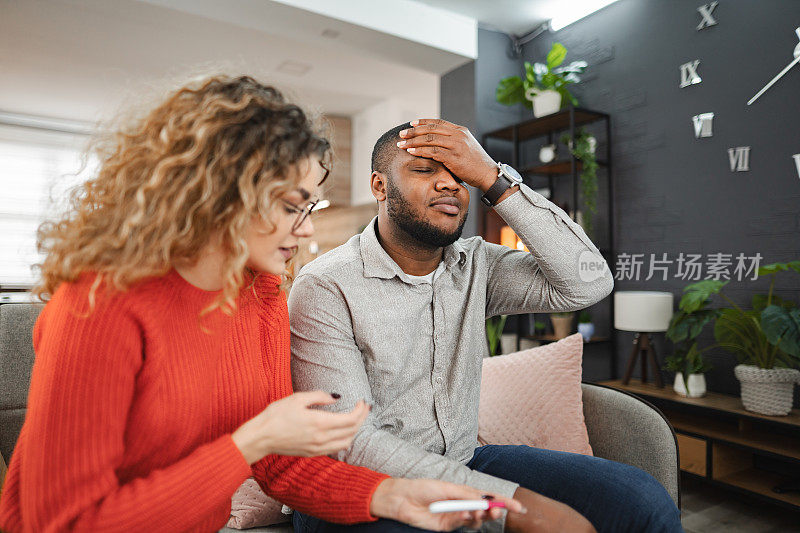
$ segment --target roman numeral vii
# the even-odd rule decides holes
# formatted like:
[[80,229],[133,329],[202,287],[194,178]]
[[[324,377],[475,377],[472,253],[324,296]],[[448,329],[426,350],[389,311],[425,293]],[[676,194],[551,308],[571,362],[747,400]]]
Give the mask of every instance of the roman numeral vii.
[[730,166],[731,171],[749,171],[749,156],[750,146],[743,147],[729,148],[728,151]]

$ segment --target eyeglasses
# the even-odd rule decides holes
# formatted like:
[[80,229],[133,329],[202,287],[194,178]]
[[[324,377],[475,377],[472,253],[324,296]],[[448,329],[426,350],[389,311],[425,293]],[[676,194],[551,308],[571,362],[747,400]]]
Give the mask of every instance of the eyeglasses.
[[302,208],[286,200],[280,199],[290,210],[298,215],[290,230],[294,233],[300,228],[306,219],[314,209],[319,202],[319,199],[309,202]]

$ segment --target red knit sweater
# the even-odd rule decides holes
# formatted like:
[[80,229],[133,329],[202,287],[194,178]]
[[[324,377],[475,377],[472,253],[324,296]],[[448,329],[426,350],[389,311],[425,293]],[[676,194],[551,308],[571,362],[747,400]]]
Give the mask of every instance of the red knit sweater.
[[266,493],[296,509],[334,522],[349,523],[374,520],[369,511],[371,497],[378,484],[388,476],[323,457],[305,458],[270,455],[250,467],[234,444],[230,433],[273,401],[291,394],[289,327],[285,295],[277,290],[277,276],[260,276],[252,290],[243,290],[233,318],[217,310],[200,318],[200,313],[218,294],[193,287],[173,270],[166,276],[145,281],[124,292],[98,293],[94,310],[89,313],[87,294],[95,276],[85,273],[78,282],[62,284],[42,312],[34,330],[35,359],[25,422],[12,456],[0,506],[0,529],[5,532],[47,532],[67,529],[93,531],[215,531],[224,526],[229,516],[232,494],[247,477],[254,475]]

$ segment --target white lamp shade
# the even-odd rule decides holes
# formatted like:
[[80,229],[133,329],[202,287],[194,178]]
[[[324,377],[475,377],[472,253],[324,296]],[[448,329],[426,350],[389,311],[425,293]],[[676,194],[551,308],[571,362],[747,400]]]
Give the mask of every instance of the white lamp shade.
[[673,313],[673,294],[669,292],[645,291],[619,291],[614,293],[614,327],[620,330],[638,332],[663,332],[667,330]]

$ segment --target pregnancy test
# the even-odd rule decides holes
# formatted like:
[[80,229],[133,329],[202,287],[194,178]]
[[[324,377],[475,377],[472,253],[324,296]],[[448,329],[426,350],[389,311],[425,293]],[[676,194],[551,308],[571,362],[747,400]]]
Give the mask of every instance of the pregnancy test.
[[429,505],[429,512],[434,513],[438,513],[481,510],[487,510],[493,508],[506,508],[506,504],[502,501],[486,500],[444,500],[434,502]]

